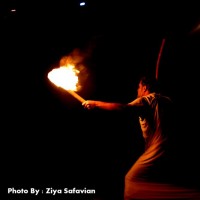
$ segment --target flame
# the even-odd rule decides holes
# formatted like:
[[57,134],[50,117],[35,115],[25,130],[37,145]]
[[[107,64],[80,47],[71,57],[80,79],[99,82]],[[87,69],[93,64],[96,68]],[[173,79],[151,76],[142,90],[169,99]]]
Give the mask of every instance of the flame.
[[56,68],[52,70],[48,73],[48,76],[49,80],[59,87],[61,87],[67,90],[77,91],[78,80],[78,76],[76,75],[80,72],[76,69],[75,69],[74,65],[68,65],[66,66],[62,66],[58,68]]

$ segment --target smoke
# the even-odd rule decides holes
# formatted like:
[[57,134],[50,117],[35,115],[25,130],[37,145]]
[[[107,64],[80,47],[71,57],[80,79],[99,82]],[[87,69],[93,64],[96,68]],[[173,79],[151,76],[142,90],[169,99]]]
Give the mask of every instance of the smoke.
[[78,48],[74,48],[71,52],[66,55],[62,56],[58,63],[59,67],[62,66],[67,66],[72,65],[76,68],[75,69],[79,71],[78,75],[79,79],[79,82],[77,90],[78,90],[79,92],[82,87],[87,87],[88,91],[90,90],[92,86],[93,76],[91,69],[92,69],[92,65],[94,64],[92,60],[93,60],[94,53],[97,46],[96,39],[92,38],[90,38],[88,42],[87,40],[84,45],[84,46]]
[[193,34],[200,33],[200,21],[192,30],[190,33],[191,34]]

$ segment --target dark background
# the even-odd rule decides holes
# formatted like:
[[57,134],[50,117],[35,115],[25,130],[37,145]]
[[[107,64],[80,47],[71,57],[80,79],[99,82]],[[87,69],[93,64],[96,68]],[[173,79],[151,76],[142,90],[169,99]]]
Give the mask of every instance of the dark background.
[[[78,55],[81,59],[77,66],[82,66],[80,75],[82,87],[77,93],[86,99],[91,99],[121,102],[128,102],[135,99],[138,79],[142,73],[155,73],[156,65],[162,41],[166,39],[159,66],[159,80],[163,92],[172,98],[176,105],[177,163],[173,165],[180,173],[179,180],[186,182],[190,185],[198,185],[199,173],[199,143],[198,139],[199,129],[199,104],[198,100],[199,86],[199,60],[200,44],[199,13],[197,4],[185,2],[180,4],[150,1],[131,2],[103,1],[86,1],[86,6],[81,7],[78,0],[42,2],[38,1],[29,1],[25,2],[17,1],[1,1],[1,70],[2,118],[2,134],[5,139],[3,153],[6,159],[4,163],[8,186],[17,188],[34,186],[41,187],[80,187],[95,188],[99,196],[110,199],[121,199],[123,192],[123,180],[126,173],[143,148],[143,142],[140,135],[136,117],[126,113],[84,110],[80,102],[65,91],[52,85],[47,78],[48,72],[57,65],[63,56]],[[10,12],[14,7],[17,12]]]

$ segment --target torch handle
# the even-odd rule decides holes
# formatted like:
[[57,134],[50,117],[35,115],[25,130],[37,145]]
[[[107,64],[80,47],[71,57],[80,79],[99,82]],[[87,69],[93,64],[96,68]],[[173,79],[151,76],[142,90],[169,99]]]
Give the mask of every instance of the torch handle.
[[73,91],[71,90],[67,90],[70,94],[82,103],[86,100],[79,95]]

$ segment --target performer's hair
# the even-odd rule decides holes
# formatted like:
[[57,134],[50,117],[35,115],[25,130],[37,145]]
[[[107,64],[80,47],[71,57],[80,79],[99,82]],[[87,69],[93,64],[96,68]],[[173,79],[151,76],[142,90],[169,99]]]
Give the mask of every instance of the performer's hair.
[[150,93],[151,92],[158,92],[159,89],[158,84],[158,83],[155,77],[146,75],[145,75],[141,77],[140,80],[141,84],[146,86]]

